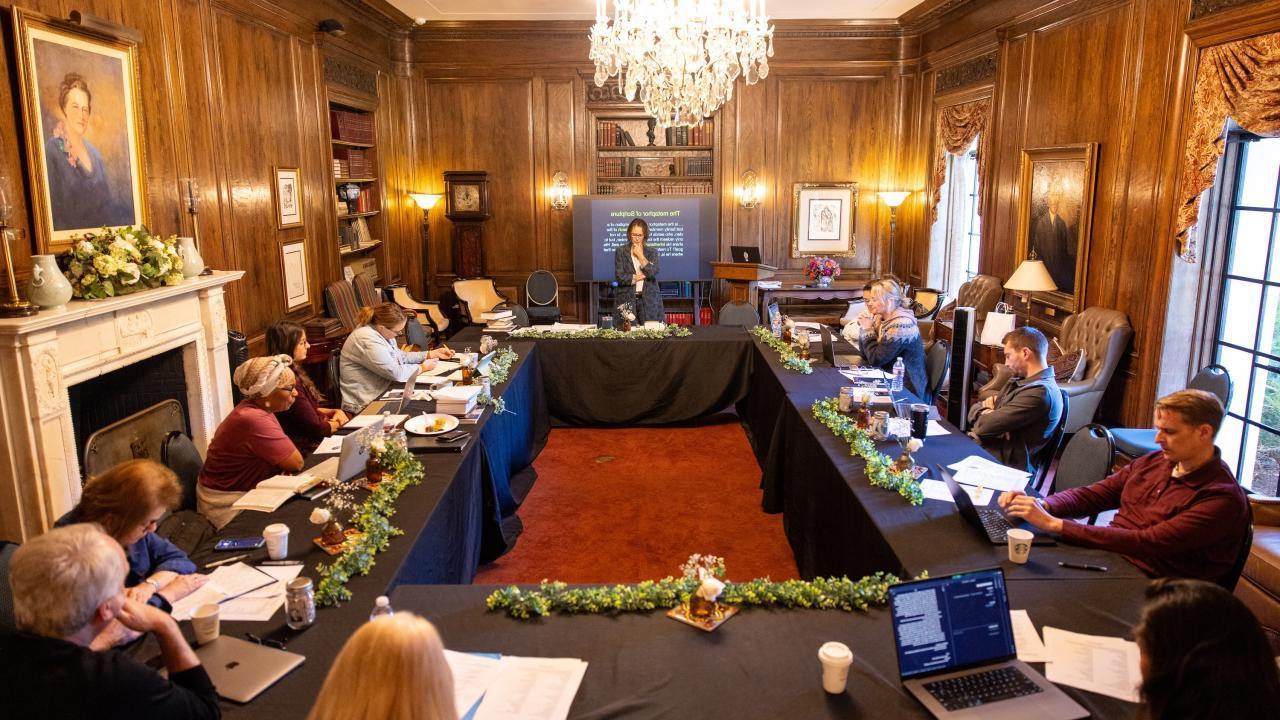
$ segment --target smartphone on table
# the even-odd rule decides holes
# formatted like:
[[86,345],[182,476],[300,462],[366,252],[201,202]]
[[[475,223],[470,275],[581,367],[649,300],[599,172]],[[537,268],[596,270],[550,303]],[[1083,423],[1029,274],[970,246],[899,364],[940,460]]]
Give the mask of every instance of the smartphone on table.
[[213,548],[217,551],[240,551],[256,549],[262,547],[265,542],[264,538],[258,537],[226,538],[218,541]]

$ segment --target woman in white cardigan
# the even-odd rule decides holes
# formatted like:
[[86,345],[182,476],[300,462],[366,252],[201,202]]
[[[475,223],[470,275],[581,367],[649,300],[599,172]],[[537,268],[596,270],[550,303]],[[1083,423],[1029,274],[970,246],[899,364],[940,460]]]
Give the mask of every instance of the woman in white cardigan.
[[343,410],[354,416],[397,383],[405,383],[412,374],[433,368],[437,358],[451,358],[455,353],[447,347],[425,352],[404,352],[396,346],[395,339],[403,330],[408,318],[400,307],[392,303],[384,303],[371,308],[363,308],[359,317],[357,329],[352,332],[342,346],[340,357],[340,382]]

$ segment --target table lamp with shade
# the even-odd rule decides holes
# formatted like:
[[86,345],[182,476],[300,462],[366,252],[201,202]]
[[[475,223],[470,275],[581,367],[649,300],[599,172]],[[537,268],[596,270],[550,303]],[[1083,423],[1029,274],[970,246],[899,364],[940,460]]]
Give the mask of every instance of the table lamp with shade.
[[1028,297],[1025,325],[1030,325],[1030,293],[1056,291],[1057,287],[1042,260],[1039,259],[1033,249],[1029,258],[1023,261],[1004,285],[1004,290],[1027,293]]
[[436,205],[443,196],[439,194],[419,193],[409,193],[410,196],[423,212],[422,231],[424,244],[423,255],[423,288],[429,287],[430,279],[429,213],[430,209]]
[[894,240],[896,225],[896,213],[897,209],[906,199],[910,195],[910,191],[887,191],[877,193],[878,197],[884,204],[890,208],[889,261],[888,266],[889,274],[893,276],[895,251],[894,244]]

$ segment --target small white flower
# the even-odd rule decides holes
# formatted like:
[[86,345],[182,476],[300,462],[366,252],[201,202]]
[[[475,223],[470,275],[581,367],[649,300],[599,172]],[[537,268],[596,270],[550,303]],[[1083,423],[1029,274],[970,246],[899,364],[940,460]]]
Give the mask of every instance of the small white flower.
[[715,602],[719,597],[725,586],[723,582],[708,573],[702,579],[696,594],[703,599],[710,602]]
[[924,445],[923,440],[916,438],[911,438],[905,446],[908,453],[913,453],[919,450]]
[[82,253],[94,253],[94,248],[93,243],[86,239],[80,241],[77,245],[77,250]]
[[128,262],[123,264],[120,271],[121,277],[121,281],[125,284],[130,285],[135,284],[141,279],[141,271],[138,265],[133,262]]
[[328,509],[321,507],[313,510],[310,516],[310,522],[313,524],[322,525],[328,522],[331,518],[331,514]]

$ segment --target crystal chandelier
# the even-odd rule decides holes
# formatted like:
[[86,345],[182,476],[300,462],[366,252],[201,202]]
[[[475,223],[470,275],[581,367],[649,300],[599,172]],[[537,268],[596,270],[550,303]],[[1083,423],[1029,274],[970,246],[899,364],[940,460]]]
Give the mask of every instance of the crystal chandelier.
[[619,89],[633,102],[638,93],[647,113],[656,118],[659,127],[696,124],[732,98],[735,80],[742,74],[749,86],[769,75],[768,57],[773,56],[773,29],[764,10],[765,0],[613,0],[614,14],[611,25],[606,14],[606,0],[597,0],[595,24],[591,32],[590,58],[595,64],[595,84],[602,87],[609,77],[618,76]]

